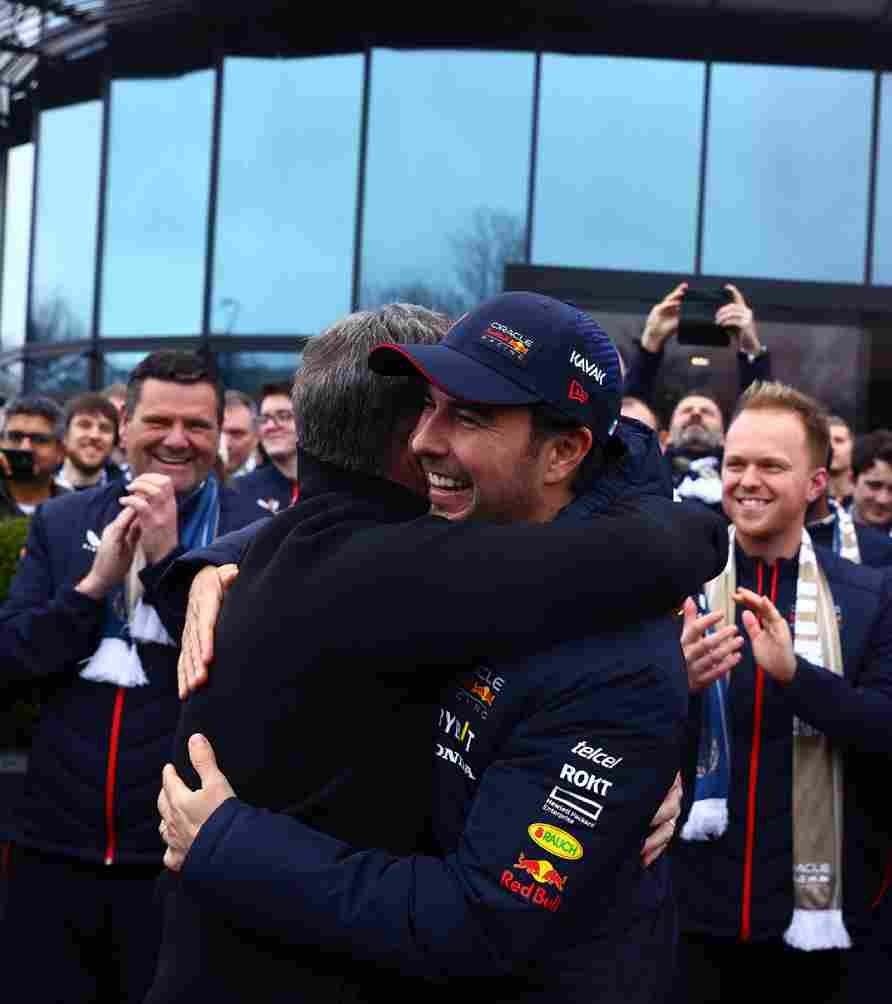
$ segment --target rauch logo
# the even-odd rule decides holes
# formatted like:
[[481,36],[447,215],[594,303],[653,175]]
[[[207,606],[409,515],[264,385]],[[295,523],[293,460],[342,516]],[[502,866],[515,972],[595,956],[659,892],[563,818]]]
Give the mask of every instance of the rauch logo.
[[531,838],[538,846],[560,858],[571,861],[583,858],[583,849],[580,843],[569,833],[561,829],[545,823],[533,823],[528,828],[528,833]]

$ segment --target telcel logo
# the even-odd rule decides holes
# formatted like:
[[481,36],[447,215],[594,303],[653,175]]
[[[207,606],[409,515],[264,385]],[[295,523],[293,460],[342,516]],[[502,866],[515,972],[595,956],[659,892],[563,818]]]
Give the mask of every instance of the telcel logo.
[[583,857],[583,849],[580,843],[568,832],[545,823],[533,823],[528,828],[528,833],[530,837],[538,846],[562,859],[569,860],[577,860]]

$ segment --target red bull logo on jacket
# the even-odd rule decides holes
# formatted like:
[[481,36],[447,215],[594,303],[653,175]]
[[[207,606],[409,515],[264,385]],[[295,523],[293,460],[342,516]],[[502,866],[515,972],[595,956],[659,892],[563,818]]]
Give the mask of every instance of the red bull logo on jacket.
[[[533,880],[526,884],[509,869],[503,871],[500,883],[502,887],[536,905],[555,913],[561,902],[560,893],[564,891],[567,877],[560,874],[549,861],[542,859],[527,859],[522,851],[513,867]],[[558,891],[549,895],[548,888],[552,888]]]

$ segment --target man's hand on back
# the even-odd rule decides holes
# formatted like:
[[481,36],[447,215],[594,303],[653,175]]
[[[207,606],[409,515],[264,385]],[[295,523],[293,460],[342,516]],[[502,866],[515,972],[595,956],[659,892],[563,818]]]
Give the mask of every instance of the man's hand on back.
[[162,773],[162,785],[157,804],[162,819],[158,830],[167,846],[163,859],[164,866],[173,871],[179,871],[202,825],[225,800],[236,795],[219,768],[210,742],[201,734],[194,734],[189,738],[188,747],[190,760],[200,779],[201,787],[194,792],[184,784],[172,764],[166,764]]
[[209,566],[202,569],[194,578],[190,590],[186,617],[177,669],[179,698],[183,701],[195,690],[207,682],[209,666],[213,659],[214,651],[213,645],[215,629],[225,594],[238,574],[238,565],[227,564],[219,567]]
[[675,833],[676,822],[680,814],[683,791],[680,773],[675,779],[651,824],[651,831],[642,848],[641,855],[643,866],[647,867],[655,861],[667,847]]

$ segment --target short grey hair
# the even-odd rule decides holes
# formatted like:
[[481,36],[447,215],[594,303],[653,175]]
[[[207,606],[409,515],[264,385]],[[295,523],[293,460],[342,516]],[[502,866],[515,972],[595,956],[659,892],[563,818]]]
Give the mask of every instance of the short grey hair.
[[309,341],[304,349],[301,369],[297,372],[292,393],[298,447],[319,459],[352,471],[386,476],[398,427],[420,411],[426,384],[413,378],[380,376],[369,370],[368,357],[372,348],[387,342],[402,344],[437,344],[446,334],[450,321],[445,315],[417,305],[393,302],[374,310],[361,311],[346,316]]
[[235,407],[243,407],[249,410],[252,420],[256,421],[258,414],[258,407],[256,402],[247,394],[236,389],[226,389],[224,396],[224,409]]

